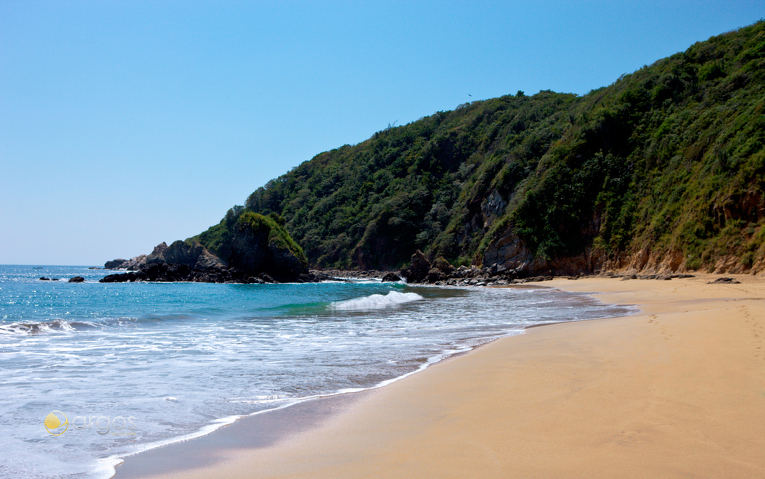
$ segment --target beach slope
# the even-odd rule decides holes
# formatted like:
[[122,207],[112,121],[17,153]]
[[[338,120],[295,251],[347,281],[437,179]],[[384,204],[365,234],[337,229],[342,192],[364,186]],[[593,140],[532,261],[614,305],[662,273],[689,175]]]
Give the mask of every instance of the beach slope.
[[229,449],[220,461],[153,477],[307,477],[637,477],[765,477],[765,282],[750,276],[737,276],[743,284],[706,284],[714,276],[667,281],[596,278],[575,281],[557,280],[544,284],[571,291],[592,292],[603,302],[639,305],[641,312],[634,316],[536,327],[519,336],[504,338],[363,396],[316,427],[292,434],[267,447]]

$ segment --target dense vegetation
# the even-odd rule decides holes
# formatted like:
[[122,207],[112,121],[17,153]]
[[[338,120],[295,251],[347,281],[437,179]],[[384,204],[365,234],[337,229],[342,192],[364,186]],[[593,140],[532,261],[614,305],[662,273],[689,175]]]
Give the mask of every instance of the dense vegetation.
[[441,255],[456,264],[482,263],[486,248],[504,236],[515,235],[539,258],[574,256],[589,246],[614,261],[650,246],[652,251],[681,254],[687,268],[708,267],[723,255],[735,255],[746,268],[765,255],[765,195],[763,188],[765,161],[765,22],[716,37],[620,78],[611,85],[582,96],[544,91],[529,97],[522,93],[461,105],[451,112],[439,112],[404,126],[387,128],[361,143],[322,153],[255,191],[242,208],[232,209],[223,221],[198,237],[213,250],[225,251],[226,230],[247,211],[286,218],[285,228],[304,249],[313,266],[347,268],[384,268],[401,266],[417,248],[434,257]]

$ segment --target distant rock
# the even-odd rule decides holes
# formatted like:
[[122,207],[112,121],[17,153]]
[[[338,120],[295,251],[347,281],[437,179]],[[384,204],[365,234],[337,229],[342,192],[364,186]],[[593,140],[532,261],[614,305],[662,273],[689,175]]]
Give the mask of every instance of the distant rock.
[[44,277],[40,277],[39,280],[42,281],[49,281],[50,279],[51,278]]
[[113,259],[115,260],[107,261],[104,266],[104,269],[113,270],[119,269],[123,267],[123,265],[128,261],[124,259]]
[[134,271],[141,270],[146,264],[147,255],[140,255],[126,261],[120,268],[121,269],[131,270]]
[[179,240],[174,242],[169,246],[164,242],[154,248],[153,252],[146,257],[145,263],[148,267],[153,264],[169,264],[186,265],[194,269],[206,270],[207,269],[219,269],[226,268],[228,265],[222,260],[208,251],[205,247],[196,242],[187,243]]
[[107,261],[104,266],[104,269],[113,270],[123,269],[126,270],[134,270],[132,271],[140,270],[146,263],[147,255],[139,255],[128,260],[122,259],[116,259],[111,261]]
[[387,273],[382,277],[381,281],[384,282],[397,282],[402,281],[400,277],[394,273]]
[[98,267],[97,267],[93,266],[95,267],[90,267],[87,269],[92,270],[99,270],[102,268]]
[[81,283],[85,282],[85,278],[81,276],[76,276],[71,278],[67,281],[70,283]]

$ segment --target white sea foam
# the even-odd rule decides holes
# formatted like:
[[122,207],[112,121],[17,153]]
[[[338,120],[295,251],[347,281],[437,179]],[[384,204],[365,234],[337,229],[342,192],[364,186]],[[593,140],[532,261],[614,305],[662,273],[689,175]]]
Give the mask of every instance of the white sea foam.
[[[528,325],[622,315],[625,308],[604,307],[590,298],[551,290],[408,288],[399,284],[373,283],[282,284],[250,286],[193,284],[97,284],[97,273],[91,273],[92,289],[38,282],[36,269],[0,266],[0,346],[4,359],[0,380],[14,396],[0,406],[0,417],[10,418],[1,441],[4,453],[0,459],[0,479],[20,477],[101,479],[113,476],[115,466],[126,456],[159,446],[208,434],[240,417],[254,415],[317,398],[381,387],[417,372],[438,361],[504,335],[517,334]],[[53,439],[39,424],[53,410],[63,411],[72,422],[76,416],[96,415],[134,417],[136,436],[102,435],[97,430],[71,430]],[[82,272],[62,267],[54,275],[66,278]],[[26,282],[4,281],[4,271],[20,275]],[[29,402],[34,398],[34,407],[18,407]]]
[[401,293],[396,291],[392,291],[385,295],[375,294],[369,296],[343,301],[331,303],[330,308],[336,310],[366,310],[381,309],[401,304],[424,299],[422,296],[416,293]]

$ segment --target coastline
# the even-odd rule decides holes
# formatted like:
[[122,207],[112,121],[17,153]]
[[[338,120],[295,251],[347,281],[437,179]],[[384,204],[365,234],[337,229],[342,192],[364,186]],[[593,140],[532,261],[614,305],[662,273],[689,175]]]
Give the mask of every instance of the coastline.
[[[639,305],[641,313],[626,317],[557,324],[527,329],[524,335],[505,337],[333,408],[319,420],[280,436],[268,444],[250,445],[230,439],[238,434],[254,434],[242,421],[208,436],[207,447],[191,441],[177,445],[181,461],[194,458],[201,448],[217,448],[215,463],[187,461],[187,468],[144,471],[152,477],[330,477],[494,476],[505,475],[544,477],[647,477],[726,476],[749,477],[765,475],[765,438],[765,355],[763,344],[765,321],[765,281],[749,276],[737,276],[742,284],[705,284],[714,275],[700,275],[695,278],[669,281],[598,278],[548,281],[545,285],[569,291],[595,293],[602,302]],[[119,465],[116,477],[145,477]],[[145,452],[127,459],[132,463],[150,463]],[[154,461],[161,462],[164,454],[158,452]]]

